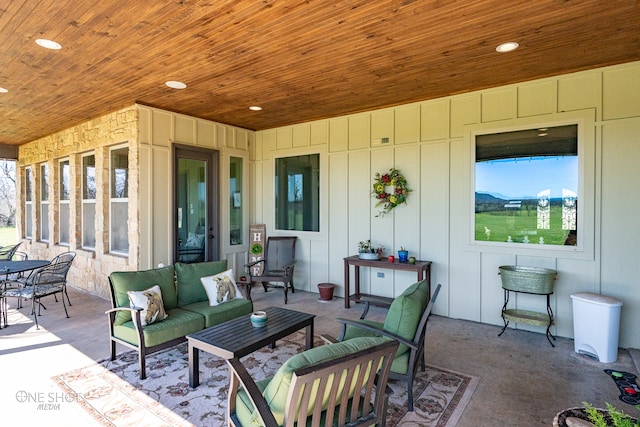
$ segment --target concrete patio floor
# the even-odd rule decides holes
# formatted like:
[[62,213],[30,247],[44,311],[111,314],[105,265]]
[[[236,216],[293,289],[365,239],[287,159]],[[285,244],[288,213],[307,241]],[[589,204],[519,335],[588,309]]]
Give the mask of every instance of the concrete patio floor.
[[[619,400],[616,385],[602,370],[609,369],[631,372],[639,376],[635,351],[620,349],[616,363],[604,364],[592,358],[574,353],[572,339],[558,338],[555,349],[550,346],[544,334],[508,329],[502,337],[498,337],[499,327],[432,315],[429,322],[426,344],[426,357],[429,364],[480,377],[480,382],[458,425],[462,427],[506,425],[517,426],[551,426],[555,413],[587,401],[599,407],[608,401],[632,416],[640,416],[640,412]],[[109,356],[107,317],[104,312],[111,307],[109,301],[81,291],[69,289],[72,305],[69,309],[70,319],[65,318],[62,304],[50,298],[45,301],[47,308],[39,319],[40,330],[36,330],[29,306],[16,311],[14,301],[10,300],[9,327],[0,330],[0,367],[2,387],[0,393],[0,419],[4,426],[18,421],[22,425],[71,426],[99,425],[78,406],[69,402],[50,378],[54,375],[87,365]],[[358,318],[363,307],[356,305],[345,311],[343,298],[328,302],[318,302],[318,294],[299,291],[289,296],[287,308],[316,314],[315,333],[338,335],[337,317]],[[252,293],[255,310],[274,305],[283,306],[283,293],[275,288],[266,293],[260,287],[255,287]],[[367,318],[382,320],[386,311],[373,306]],[[60,404],[45,409],[39,403]]]

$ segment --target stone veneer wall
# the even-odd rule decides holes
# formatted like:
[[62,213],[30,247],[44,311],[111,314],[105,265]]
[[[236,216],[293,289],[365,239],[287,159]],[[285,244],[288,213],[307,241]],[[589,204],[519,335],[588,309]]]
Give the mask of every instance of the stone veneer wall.
[[[19,197],[16,216],[18,231],[23,243],[20,249],[28,254],[30,259],[50,259],[61,252],[75,251],[77,255],[68,277],[68,285],[108,298],[108,274],[117,270],[136,270],[139,263],[139,199],[138,195],[139,177],[139,146],[138,142],[139,114],[137,106],[133,105],[23,145],[19,147],[17,190]],[[109,148],[125,145],[129,147],[129,187],[128,192],[129,256],[109,254]],[[95,219],[96,239],[95,250],[85,250],[81,248],[82,156],[91,153],[95,154],[96,178],[96,212]],[[69,159],[71,175],[69,246],[59,244],[59,160]],[[24,239],[25,221],[24,215],[25,197],[25,167],[31,167],[33,179],[32,239]],[[48,163],[49,173],[49,214],[47,218],[41,218],[39,210],[40,188],[40,165]],[[49,221],[49,242],[39,240],[41,221]]]

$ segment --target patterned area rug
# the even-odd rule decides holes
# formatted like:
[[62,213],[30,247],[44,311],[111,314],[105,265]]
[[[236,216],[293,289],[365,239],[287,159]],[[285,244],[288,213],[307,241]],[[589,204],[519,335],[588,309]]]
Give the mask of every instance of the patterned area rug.
[[[228,372],[226,362],[222,359],[200,351],[200,386],[191,390],[188,384],[188,357],[187,346],[184,342],[178,346],[147,356],[147,379],[140,381],[136,353],[132,351],[123,353],[114,361],[107,360],[53,377],[54,381],[67,393],[74,393],[77,397],[76,401],[100,423],[106,426],[225,426],[227,404]],[[414,412],[408,412],[406,403],[407,395],[405,382],[390,381],[389,385],[393,390],[390,400],[387,426],[455,426],[477,385],[479,378],[434,367],[428,365],[425,372],[419,371],[414,387]],[[287,358],[304,350],[304,334],[300,332],[278,342],[275,350],[265,348],[242,359],[252,377],[258,380],[273,375]],[[316,340],[315,345],[322,345],[321,340]]]

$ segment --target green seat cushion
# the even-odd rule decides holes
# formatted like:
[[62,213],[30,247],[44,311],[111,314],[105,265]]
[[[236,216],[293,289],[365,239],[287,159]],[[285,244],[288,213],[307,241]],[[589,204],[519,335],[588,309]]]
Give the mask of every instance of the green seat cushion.
[[[242,405],[242,411],[246,413],[252,410],[253,406],[248,395],[244,389],[241,388],[238,390],[236,408]],[[273,377],[270,377],[256,382],[256,384],[261,393],[263,392]],[[337,406],[335,412],[334,419],[332,425],[334,427],[338,427],[338,415],[340,406]],[[256,420],[250,425],[242,424],[243,427],[264,427],[258,420]],[[326,411],[321,414],[320,426],[327,427],[326,420]],[[364,402],[360,401],[360,406],[356,416],[358,417],[362,416],[362,407]],[[350,414],[353,402],[350,398],[346,413]],[[312,427],[311,419],[307,419],[306,427]],[[235,416],[237,419],[237,411]]]
[[410,352],[408,351],[400,355],[395,357],[392,363],[390,370],[391,372],[403,375],[407,375],[409,370],[409,364]]
[[[283,424],[286,401],[294,372],[302,368],[314,365],[378,345],[386,341],[386,338],[378,338],[362,337],[334,344],[317,347],[296,355],[286,361],[264,388],[263,395],[279,425]],[[243,426],[260,425],[258,414],[250,403],[246,405],[247,398],[237,397],[236,402],[236,415]],[[312,397],[307,413],[312,414],[315,402]],[[327,406],[329,397],[324,395],[323,409]],[[355,384],[347,392],[353,395]],[[342,394],[338,393],[337,400],[341,398]],[[340,387],[340,392],[344,392],[344,387]]]
[[[176,308],[178,304],[174,275],[174,266],[166,266],[166,267],[142,271],[130,271],[114,272],[110,274],[109,278],[114,291],[115,303],[116,307],[130,307],[130,303],[127,291],[142,291],[156,285],[160,286],[165,311]],[[121,325],[132,320],[130,312],[118,312],[115,319],[114,325]]]
[[[161,321],[148,325],[143,328],[143,333],[146,347],[152,347],[198,331],[204,328],[204,317],[197,313],[178,308],[167,311],[168,317]],[[114,326],[114,336],[132,344],[138,345],[138,336],[133,321],[129,321],[122,324]]]
[[[345,335],[343,341],[349,340],[354,338],[363,337],[378,337],[381,335],[371,331],[359,328],[357,326],[349,325],[346,329]],[[374,327],[378,329],[383,329],[383,323],[364,319],[365,320],[355,320],[355,322],[366,325]]]
[[205,327],[209,327],[235,318],[243,315],[250,314],[253,310],[253,305],[251,301],[243,298],[239,298],[214,306],[210,306],[208,300],[189,304],[181,307],[182,309],[192,311],[198,313],[204,317],[205,321]]
[[182,306],[203,301],[208,301],[208,297],[202,284],[199,278],[217,274],[227,270],[227,260],[220,260],[214,261],[186,264],[188,263],[176,263],[175,268],[177,287],[178,301],[178,305]]
[[[391,372],[402,374],[408,374],[408,367],[410,352],[406,351],[400,355],[397,354],[392,363]],[[359,337],[377,337],[382,336],[371,331],[362,329],[355,326],[349,325],[347,329],[343,340],[348,340]],[[383,329],[383,323],[379,322],[364,320],[357,320],[358,323],[366,324],[375,327],[379,329]]]
[[[400,295],[394,299],[388,311],[383,325],[383,329],[393,333],[409,340],[413,340],[415,336],[420,319],[428,303],[429,297],[429,287],[425,279],[412,285],[408,288]],[[401,344],[396,353],[398,355],[405,353],[409,348],[405,345]]]
[[[254,425],[257,426],[263,426],[256,418],[255,424],[251,424],[251,416],[254,407],[249,397],[244,388],[240,388],[237,395],[236,400],[236,414],[241,413],[243,414],[243,419],[248,420],[242,423],[242,426],[245,427]],[[264,379],[256,381],[255,382],[257,386],[261,393],[265,393],[263,392],[273,377],[269,377]],[[250,424],[246,424],[248,421]]]

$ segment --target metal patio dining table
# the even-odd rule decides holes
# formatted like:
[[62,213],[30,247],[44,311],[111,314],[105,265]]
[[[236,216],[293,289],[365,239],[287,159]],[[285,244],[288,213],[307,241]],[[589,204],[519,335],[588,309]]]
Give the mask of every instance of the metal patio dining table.
[[4,275],[4,278],[0,284],[0,330],[2,327],[2,323],[4,320],[4,327],[8,327],[7,318],[7,308],[6,301],[4,294],[8,280],[8,276],[11,274],[18,274],[37,269],[48,265],[52,262],[48,260],[37,260],[18,260],[14,261],[10,260],[0,260],[0,276]]

